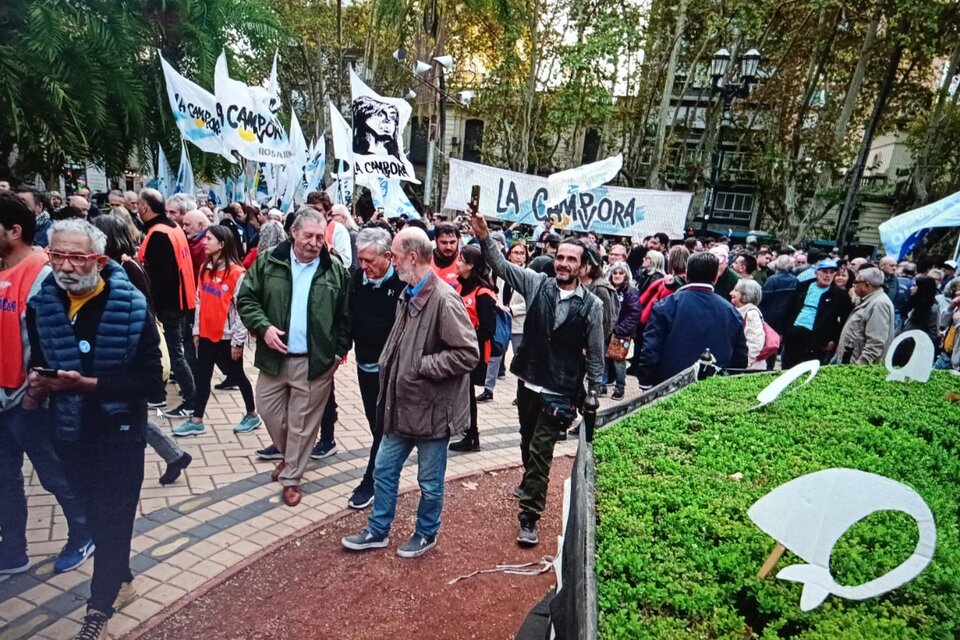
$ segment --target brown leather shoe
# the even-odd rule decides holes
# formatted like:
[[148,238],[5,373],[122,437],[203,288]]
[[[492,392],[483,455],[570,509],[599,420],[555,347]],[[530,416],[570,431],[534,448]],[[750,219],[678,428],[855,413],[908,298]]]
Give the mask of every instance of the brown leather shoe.
[[282,495],[282,499],[285,504],[290,507],[295,507],[300,503],[302,496],[299,486],[287,486],[283,488]]
[[279,477],[285,467],[285,461],[280,461],[276,466],[274,470],[271,475],[272,481],[277,482],[279,479]]

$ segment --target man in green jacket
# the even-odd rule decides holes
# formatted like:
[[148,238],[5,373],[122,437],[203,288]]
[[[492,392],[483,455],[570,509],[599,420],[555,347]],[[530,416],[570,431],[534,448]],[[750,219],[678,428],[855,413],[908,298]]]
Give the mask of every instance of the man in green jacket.
[[283,485],[282,500],[289,506],[296,506],[302,497],[299,486],[309,460],[333,382],[335,370],[350,349],[349,273],[339,260],[333,259],[325,243],[326,221],[322,215],[310,206],[299,210],[291,228],[292,241],[285,242],[256,260],[244,279],[237,298],[237,306],[243,323],[259,336],[254,364],[260,370],[256,388],[257,404],[273,443],[283,455],[271,477]]

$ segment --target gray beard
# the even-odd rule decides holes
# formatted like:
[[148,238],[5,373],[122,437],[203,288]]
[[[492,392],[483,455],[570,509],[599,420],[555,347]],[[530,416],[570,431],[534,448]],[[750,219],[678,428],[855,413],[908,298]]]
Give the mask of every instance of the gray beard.
[[100,279],[100,273],[96,270],[85,276],[70,275],[54,272],[55,282],[64,290],[75,295],[81,295],[87,293],[95,289]]

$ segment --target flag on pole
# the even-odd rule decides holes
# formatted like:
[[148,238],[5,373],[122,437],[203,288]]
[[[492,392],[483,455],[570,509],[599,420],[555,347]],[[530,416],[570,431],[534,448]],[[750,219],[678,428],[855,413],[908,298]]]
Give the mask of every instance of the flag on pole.
[[400,180],[396,178],[385,178],[381,176],[373,176],[368,175],[357,178],[358,184],[367,187],[370,191],[372,200],[375,208],[382,209],[386,218],[394,218],[404,215],[412,219],[421,217],[419,212],[410,201],[403,189]]
[[181,155],[180,164],[173,193],[184,193],[194,197],[196,189],[195,185],[193,172],[185,142],[181,139],[181,146],[182,150]]
[[332,101],[330,101],[329,106],[331,126],[331,133],[333,144],[334,157],[349,163],[353,166],[353,154],[352,131],[350,126],[343,117]]
[[157,189],[166,198],[173,194],[174,183],[172,177],[172,173],[171,169],[161,145],[158,145],[158,157],[156,169]]
[[419,183],[415,176],[413,166],[402,150],[402,137],[412,111],[411,105],[401,98],[389,98],[378,95],[351,69],[350,78],[352,99],[354,172],[357,177],[369,174]]
[[307,161],[308,149],[295,110],[291,110],[290,143],[293,154],[286,167],[282,191],[279,196],[278,208],[285,212],[291,212],[298,189],[303,185],[304,169]]
[[337,164],[339,170],[332,174],[333,181],[326,191],[334,204],[345,204],[348,208],[352,207],[354,190],[354,176],[352,166],[346,162],[338,161]]
[[218,111],[222,118],[221,133],[224,145],[227,149],[236,150],[242,157],[259,162],[286,163],[292,155],[288,135],[277,117],[281,103],[277,91],[276,68],[276,55],[268,88],[250,87],[229,77],[225,53],[222,52],[216,63],[214,85]]
[[158,51],[165,81],[168,98],[175,120],[183,138],[202,150],[223,156],[233,163],[237,162],[224,146],[221,136],[221,121],[217,114],[217,101],[215,96],[190,80],[177,73]]
[[325,137],[321,135],[314,142],[310,150],[304,172],[304,193],[308,194],[316,190],[322,182],[326,163]]

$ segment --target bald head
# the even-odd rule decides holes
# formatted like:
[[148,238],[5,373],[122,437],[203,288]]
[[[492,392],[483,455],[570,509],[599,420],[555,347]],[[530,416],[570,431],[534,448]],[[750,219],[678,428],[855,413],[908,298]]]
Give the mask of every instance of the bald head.
[[205,230],[210,224],[210,222],[202,211],[198,210],[193,210],[186,212],[183,216],[181,226],[188,237],[193,237]]
[[88,200],[80,195],[74,195],[69,197],[68,203],[70,207],[74,207],[82,211],[84,218],[88,217],[90,205]]
[[164,215],[164,197],[158,190],[151,188],[143,188],[139,194],[137,210],[140,218],[143,222],[147,222],[159,216]]
[[423,230],[416,227],[405,227],[393,238],[392,245],[393,261],[399,278],[408,284],[415,285],[419,283],[431,268],[433,249],[428,236]]

